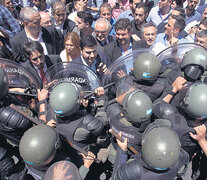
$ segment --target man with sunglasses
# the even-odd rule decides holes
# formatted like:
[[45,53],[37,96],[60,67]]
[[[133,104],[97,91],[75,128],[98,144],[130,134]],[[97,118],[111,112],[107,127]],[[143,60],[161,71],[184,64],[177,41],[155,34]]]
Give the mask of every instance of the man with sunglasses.
[[41,79],[43,78],[44,74],[50,66],[51,66],[56,63],[61,62],[61,60],[59,56],[57,55],[44,55],[44,51],[42,45],[37,41],[32,41],[25,44],[24,43],[23,50],[24,56],[27,60],[23,65],[24,67],[34,75],[40,84],[41,86]]

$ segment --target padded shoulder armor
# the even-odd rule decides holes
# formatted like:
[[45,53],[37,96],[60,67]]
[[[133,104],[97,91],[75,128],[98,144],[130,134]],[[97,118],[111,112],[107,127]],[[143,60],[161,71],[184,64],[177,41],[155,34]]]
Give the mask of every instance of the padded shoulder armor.
[[0,123],[5,127],[11,130],[16,130],[25,131],[30,127],[31,123],[30,121],[17,112],[13,109],[9,107],[5,108],[0,108]]
[[167,103],[163,101],[161,102],[157,102],[153,104],[153,112],[156,117],[160,119],[165,118],[163,117],[167,116],[177,113],[177,109],[173,106],[172,105]]
[[82,123],[82,127],[88,130],[94,135],[95,135],[95,136],[100,134],[104,126],[103,125],[102,121],[90,115],[85,115],[87,116],[84,116]]
[[138,161],[134,160],[128,162],[127,163],[119,168],[116,175],[116,179],[119,180],[124,180],[128,179],[133,180],[138,180],[140,179],[142,174],[141,172],[141,168],[142,168]]

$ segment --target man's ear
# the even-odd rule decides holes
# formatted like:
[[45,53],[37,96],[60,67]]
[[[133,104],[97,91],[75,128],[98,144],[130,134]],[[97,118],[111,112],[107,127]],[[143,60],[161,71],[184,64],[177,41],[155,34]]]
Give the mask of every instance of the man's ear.
[[175,33],[179,34],[180,29],[179,28],[175,28],[174,31]]
[[89,23],[86,23],[86,26],[87,28],[91,26],[90,25]]

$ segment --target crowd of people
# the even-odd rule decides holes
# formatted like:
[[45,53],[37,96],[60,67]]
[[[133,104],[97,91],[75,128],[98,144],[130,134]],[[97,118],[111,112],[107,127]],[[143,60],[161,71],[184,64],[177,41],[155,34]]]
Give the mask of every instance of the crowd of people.
[[[27,180],[31,179],[42,180],[92,179],[129,180],[167,180],[191,180],[207,180],[206,168],[207,164],[207,136],[206,132],[207,118],[207,0],[161,0],[157,1],[143,0],[75,0],[71,1],[59,0],[0,0],[0,7],[0,148],[0,180]],[[30,83],[24,83],[18,86],[18,82],[14,85],[6,65],[7,62],[21,68],[21,77],[28,73],[35,82],[36,87],[25,87]],[[68,77],[70,70],[73,77]]]

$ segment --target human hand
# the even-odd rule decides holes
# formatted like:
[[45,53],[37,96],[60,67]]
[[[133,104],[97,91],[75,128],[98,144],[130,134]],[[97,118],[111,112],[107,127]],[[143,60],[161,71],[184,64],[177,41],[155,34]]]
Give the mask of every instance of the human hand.
[[105,75],[108,71],[108,69],[106,65],[102,63],[100,63],[98,68],[97,71],[98,72],[103,72]]
[[104,88],[103,87],[99,87],[97,88],[96,88],[94,92],[95,92],[95,94],[99,97],[105,94]]
[[[124,138],[124,142],[119,141],[121,140],[116,139],[117,143],[122,150],[125,151],[127,150],[127,138]],[[122,133],[121,131],[117,134],[121,137],[122,137]]]
[[51,127],[56,127],[56,121],[52,119],[45,124]]
[[81,104],[85,107],[87,107],[89,102],[89,100],[88,99],[84,99],[80,101],[80,105]]
[[188,85],[184,85],[187,80],[185,78],[178,76],[180,77],[177,77],[175,81],[174,81],[172,85],[173,89],[172,91],[175,93],[176,93],[182,89],[184,87]]
[[204,140],[205,142],[206,131],[206,127],[203,123],[203,125],[198,126],[194,128],[196,132],[196,134],[190,133],[192,132],[189,133],[190,135],[193,139],[198,141],[199,142],[203,141]]
[[86,168],[90,168],[90,167],[94,161],[94,160],[96,157],[92,152],[88,151],[88,155],[86,157],[82,152],[81,154],[83,157],[84,165]]
[[135,34],[130,35],[132,36],[133,40],[138,41],[142,40]]
[[40,101],[44,100],[48,98],[48,90],[44,89],[41,89],[43,90],[38,89],[38,100]]
[[121,78],[127,75],[125,73],[123,70],[119,70],[117,74],[118,77]]

